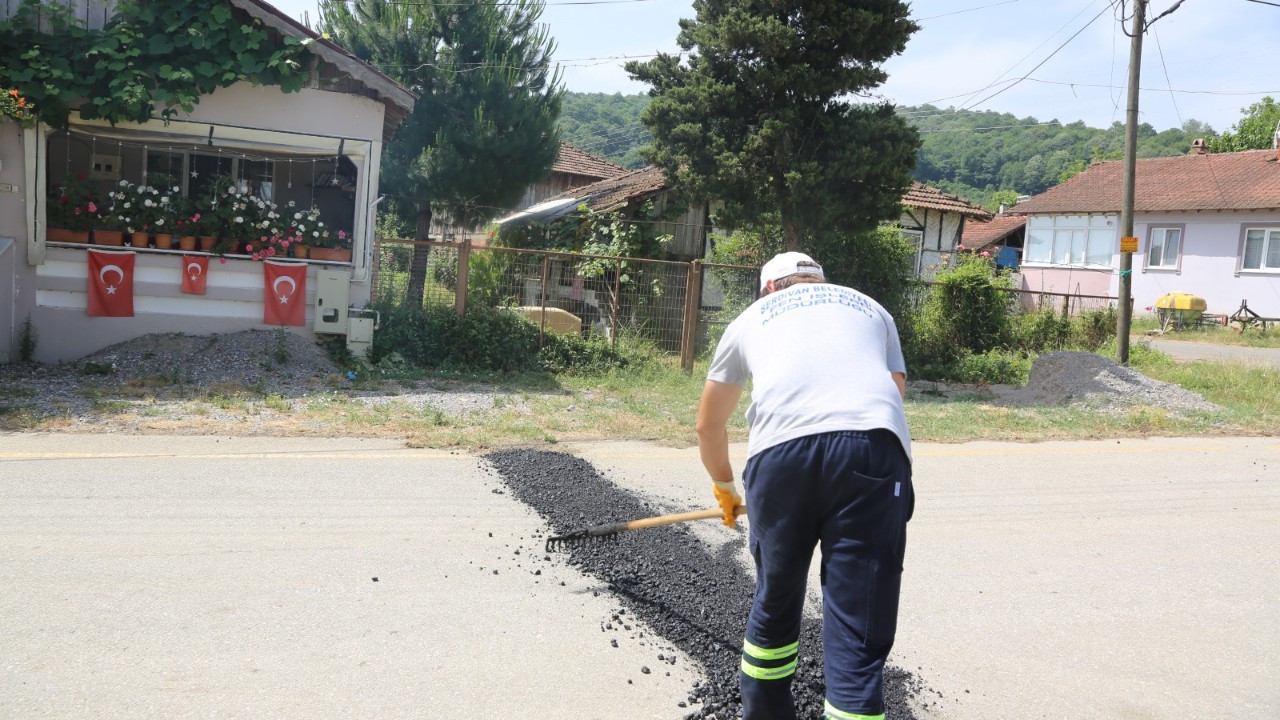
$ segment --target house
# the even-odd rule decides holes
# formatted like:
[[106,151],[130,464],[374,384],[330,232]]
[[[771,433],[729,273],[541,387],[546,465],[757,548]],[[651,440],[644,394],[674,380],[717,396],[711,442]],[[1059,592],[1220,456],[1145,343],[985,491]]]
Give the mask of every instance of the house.
[[986,253],[996,258],[997,267],[1017,269],[1019,265],[1025,237],[1026,216],[1000,213],[987,222],[978,221],[965,223],[961,243],[967,252]]
[[[13,186],[15,193],[0,193],[0,360],[16,360],[18,330],[28,319],[39,335],[34,359],[43,362],[70,361],[112,344],[150,333],[177,332],[200,335],[264,327],[263,264],[235,251],[209,265],[206,295],[182,293],[182,251],[147,248],[135,249],[133,317],[88,317],[87,245],[49,240],[47,199],[52,185],[83,176],[103,196],[121,181],[143,185],[163,179],[183,197],[197,197],[215,176],[229,177],[236,185],[283,208],[290,200],[300,208],[315,207],[328,227],[351,237],[350,261],[298,260],[306,265],[305,324],[293,332],[349,334],[358,326],[360,336],[371,335],[372,322],[347,311],[369,300],[372,238],[378,195],[379,160],[383,143],[414,107],[415,94],[261,0],[222,0],[240,26],[262,28],[276,44],[290,38],[306,41],[299,57],[309,75],[300,91],[287,93],[275,85],[240,82],[204,95],[189,113],[179,110],[170,119],[112,123],[71,113],[68,128],[24,127],[0,118],[0,182]],[[114,0],[74,0],[74,8],[99,28],[116,6]],[[0,4],[0,21],[9,16],[19,3]]]
[[[667,185],[663,172],[655,166],[649,166],[568,190],[496,221],[499,226],[535,222],[542,222],[569,214],[584,206],[590,211],[599,213],[618,212],[629,217],[643,204],[652,202],[654,211],[661,216],[677,200]],[[684,208],[673,217],[657,221],[655,231],[672,237],[666,249],[668,255],[677,260],[691,260],[705,257],[707,249],[707,234],[711,227],[708,208],[705,204]]]
[[967,220],[986,221],[992,218],[991,213],[960,198],[919,182],[913,182],[902,199],[903,212],[898,223],[903,237],[917,247],[915,266],[916,275],[926,280],[932,278],[939,267],[945,263],[947,258],[956,252],[964,234]]
[[[625,169],[562,141],[555,161],[547,177],[540,182],[530,185],[517,205],[511,210],[519,211],[571,190],[626,173]],[[453,241],[469,240],[478,245],[487,245],[488,232],[455,227],[444,214],[438,213],[433,219],[431,233],[432,237]]]
[[[1231,314],[1246,300],[1250,309],[1266,317],[1280,316],[1280,163],[1275,149],[1206,155],[1202,149],[1193,155],[1140,159],[1136,163],[1134,232],[1139,246],[1132,259],[1132,295],[1136,308],[1152,306],[1159,297],[1170,292],[1188,293],[1205,298],[1210,313]],[[1013,211],[1028,218],[1021,271],[1024,289],[1117,296],[1119,291],[1119,230],[1124,178],[1123,161],[1096,164],[1071,179],[1015,206]]]

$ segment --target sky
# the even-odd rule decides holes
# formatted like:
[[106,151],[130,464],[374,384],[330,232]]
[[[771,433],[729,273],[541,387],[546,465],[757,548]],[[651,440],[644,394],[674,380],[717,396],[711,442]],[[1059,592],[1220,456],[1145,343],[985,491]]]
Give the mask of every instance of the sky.
[[[914,0],[909,6],[921,29],[911,37],[904,52],[884,63],[890,79],[870,96],[900,105],[932,105],[1013,113],[1017,118],[1067,123],[1081,120],[1094,128],[1124,121],[1130,39],[1121,30],[1111,0]],[[1269,94],[1280,99],[1280,0],[1185,0],[1173,13],[1157,20],[1143,41],[1140,118],[1159,130],[1181,126],[1185,120],[1196,119],[1222,132],[1240,119],[1241,109]],[[577,92],[644,93],[648,86],[631,80],[621,66],[627,57],[648,57],[658,52],[677,53],[678,20],[695,16],[691,0],[572,0],[547,0],[542,18],[557,44],[553,58],[561,65],[566,89]],[[275,0],[275,6],[300,20],[307,10],[315,23],[315,0]],[[1148,18],[1172,8],[1178,0],[1150,0]]]

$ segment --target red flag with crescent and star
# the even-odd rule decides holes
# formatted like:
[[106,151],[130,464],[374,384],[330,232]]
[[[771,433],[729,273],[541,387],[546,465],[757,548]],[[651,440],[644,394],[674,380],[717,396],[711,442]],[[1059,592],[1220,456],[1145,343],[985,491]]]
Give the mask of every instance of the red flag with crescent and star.
[[209,256],[199,256],[183,255],[181,261],[183,270],[182,275],[181,291],[185,293],[202,295],[206,294]]
[[270,325],[280,325],[301,326],[305,325],[306,272],[308,266],[303,263],[287,263],[272,261],[264,261],[264,323]]
[[135,252],[113,252],[88,249],[88,263],[87,314],[91,316],[106,317],[134,317],[133,286]]

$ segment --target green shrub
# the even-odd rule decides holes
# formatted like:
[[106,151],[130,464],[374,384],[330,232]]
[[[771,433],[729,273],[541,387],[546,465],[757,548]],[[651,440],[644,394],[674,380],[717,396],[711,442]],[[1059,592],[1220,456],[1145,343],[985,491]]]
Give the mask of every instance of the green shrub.
[[1103,309],[1083,312],[1071,322],[1071,341],[1073,346],[1090,351],[1096,351],[1116,336],[1118,324],[1118,312],[1114,306]]
[[966,353],[962,354],[955,366],[952,379],[967,383],[980,384],[1009,384],[1020,385],[1026,383],[1033,360],[1021,352],[1005,350],[991,350],[980,354]]
[[628,352],[626,347],[614,348],[608,340],[596,334],[585,339],[577,335],[567,335],[547,332],[544,337],[544,346],[538,355],[542,368],[552,373],[573,372],[588,374],[604,373],[642,364],[648,359],[640,352]]
[[1072,333],[1072,324],[1069,318],[1064,317],[1048,306],[1036,311],[1017,316],[1013,322],[1013,346],[1017,349],[1030,353],[1037,353],[1062,350],[1070,344]]
[[990,259],[973,256],[961,258],[958,264],[941,272],[914,323],[915,338],[912,344],[915,359],[919,362],[947,365],[957,361],[964,351],[980,354],[992,349],[1007,347],[1011,337],[1010,296],[1000,290],[1009,286],[1007,277],[996,272]]

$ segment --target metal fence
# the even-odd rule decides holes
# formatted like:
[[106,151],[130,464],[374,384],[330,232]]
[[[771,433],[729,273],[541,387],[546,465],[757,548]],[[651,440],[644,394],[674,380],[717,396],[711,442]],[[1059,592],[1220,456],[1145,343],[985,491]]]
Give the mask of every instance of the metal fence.
[[647,344],[662,352],[678,353],[685,368],[691,368],[695,357],[718,338],[722,326],[755,299],[756,267],[614,257],[550,251],[473,246],[469,243],[421,242],[394,238],[378,238],[373,278],[373,297],[378,300],[402,303],[419,294],[411,284],[415,247],[422,248],[426,281],[421,292],[424,305],[452,305],[460,315],[470,306],[504,307],[523,314],[539,326],[541,340],[548,331],[602,337],[615,344],[621,339]]
[[[410,284],[416,247],[421,247],[425,282],[420,292],[424,305],[452,306],[460,316],[470,306],[509,308],[526,316],[539,326],[541,342],[549,331],[603,337],[614,345],[621,339],[643,343],[661,351],[680,355],[682,366],[690,370],[696,357],[716,344],[726,325],[758,297],[758,267],[614,257],[551,251],[475,246],[468,243],[426,242],[395,238],[377,238],[372,282],[374,299],[402,303],[420,294]],[[1006,289],[1011,312],[1033,312],[1048,308],[1067,316],[1116,306],[1116,297]],[[919,311],[938,283],[921,281],[912,294],[913,306]]]

